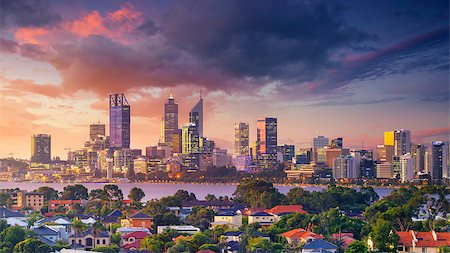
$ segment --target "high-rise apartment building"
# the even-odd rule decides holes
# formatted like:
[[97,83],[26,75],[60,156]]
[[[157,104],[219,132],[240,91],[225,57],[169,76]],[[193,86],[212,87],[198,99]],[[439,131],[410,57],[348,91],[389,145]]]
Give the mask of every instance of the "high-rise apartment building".
[[162,133],[163,138],[161,141],[170,146],[173,146],[173,142],[174,134],[178,134],[178,105],[171,93],[169,97],[166,101],[164,105],[164,109],[163,124],[162,130],[163,134]]
[[124,94],[112,94],[109,99],[110,105],[110,147],[114,149],[126,148],[130,148],[130,106]]
[[106,134],[105,129],[105,124],[102,124],[98,122],[99,123],[94,123],[90,125],[90,140],[96,140],[105,138]]
[[421,172],[425,172],[425,155],[426,149],[425,145],[421,144],[413,144],[411,150],[411,154],[414,161],[414,172],[417,173]]
[[277,118],[261,118],[257,120],[257,156],[259,161],[261,161],[259,165],[265,168],[270,168],[276,165],[277,159]]
[[249,125],[248,123],[244,123],[240,122],[242,123],[236,123],[234,127],[234,155],[237,156],[248,156],[249,154]]
[[190,123],[192,123],[196,125],[196,128],[198,132],[199,137],[203,137],[203,99],[201,96],[200,99],[197,103],[192,109],[189,114],[189,119]]
[[376,151],[377,161],[382,163],[383,162],[387,162],[392,163],[392,159],[394,155],[394,146],[386,145],[377,145]]
[[432,141],[431,159],[432,171],[431,175],[433,180],[440,180],[443,178],[448,178],[449,176],[449,143],[444,141],[434,141],[433,143]]
[[400,178],[401,182],[408,182],[412,180],[414,176],[414,169],[413,164],[414,166],[414,161],[411,154],[407,154],[399,156],[400,166]]
[[332,168],[333,170],[333,178],[338,179],[348,178],[351,179],[360,177],[359,161],[358,159],[349,155],[341,155],[341,156],[334,159]]
[[376,165],[376,178],[387,179],[389,179],[393,177],[393,170],[392,163],[388,162],[384,162]]
[[33,163],[50,164],[51,160],[51,135],[45,134],[36,134],[31,137],[31,163]]

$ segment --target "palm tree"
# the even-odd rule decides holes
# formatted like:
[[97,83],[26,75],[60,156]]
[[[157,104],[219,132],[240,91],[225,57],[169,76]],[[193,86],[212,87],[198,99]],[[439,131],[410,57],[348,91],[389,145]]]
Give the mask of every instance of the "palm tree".
[[97,236],[98,238],[100,234],[103,229],[103,225],[99,222],[95,222],[92,226],[94,234],[94,240],[93,245],[94,243],[93,248],[97,247],[96,246],[96,242]]
[[[74,220],[72,222],[72,228],[74,232],[75,244],[76,245],[78,240],[78,236],[84,229],[84,225],[78,218],[74,218]],[[76,250],[76,247],[75,248]]]

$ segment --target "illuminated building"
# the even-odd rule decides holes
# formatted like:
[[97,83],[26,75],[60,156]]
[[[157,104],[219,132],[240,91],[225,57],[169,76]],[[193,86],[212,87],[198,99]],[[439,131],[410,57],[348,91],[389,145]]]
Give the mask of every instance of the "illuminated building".
[[436,141],[432,142],[431,157],[432,173],[431,173],[433,181],[434,180],[440,180],[443,178],[448,178],[449,176],[449,146],[448,142],[440,141]]
[[401,129],[400,130],[390,131],[384,133],[384,145],[387,146],[393,146],[394,148],[394,156],[398,156],[406,154],[411,152],[411,145],[410,130]]
[[412,144],[411,153],[412,157],[414,160],[414,172],[417,173],[421,172],[425,172],[425,155],[426,149],[425,145],[421,144],[414,144],[413,146]]
[[162,130],[162,137],[163,137],[161,141],[171,146],[173,146],[173,140],[174,136],[173,135],[178,133],[179,132],[178,127],[178,106],[171,93],[169,97],[166,101],[164,105],[164,115],[162,123],[163,123]]
[[257,153],[258,165],[264,168],[272,168],[276,166],[277,152],[277,118],[261,118],[257,120]]
[[248,123],[244,123],[240,122],[242,123],[236,123],[234,127],[234,155],[237,156],[248,156],[249,154],[249,127]]
[[199,158],[200,144],[198,131],[195,123],[186,123],[182,128],[182,145],[183,165],[186,169],[191,170],[197,170],[199,167]]
[[414,176],[413,159],[410,153],[407,154],[399,156],[400,164],[400,178],[401,182],[408,182],[412,180]]
[[104,139],[106,135],[105,128],[105,124],[95,123],[90,125],[90,140],[93,140]]
[[124,94],[112,94],[109,99],[110,103],[110,148],[130,148],[130,106]]
[[31,137],[31,163],[50,164],[51,160],[51,135],[45,134],[36,134]]
[[393,177],[393,171],[392,164],[389,162],[384,162],[376,165],[376,177],[382,179],[389,179]]
[[349,155],[341,155],[333,160],[333,178],[338,179],[348,178],[350,179],[359,178],[360,175],[359,160],[358,158],[353,157]]

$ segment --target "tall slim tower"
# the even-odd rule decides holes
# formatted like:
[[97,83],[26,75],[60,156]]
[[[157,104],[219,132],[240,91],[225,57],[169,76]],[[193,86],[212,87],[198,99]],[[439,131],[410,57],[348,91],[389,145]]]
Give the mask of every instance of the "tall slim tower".
[[249,125],[248,123],[244,123],[240,122],[242,123],[236,123],[234,127],[234,155],[237,156],[248,156],[249,154]]
[[50,164],[51,160],[51,135],[45,134],[36,134],[31,137],[31,163],[35,163]]
[[165,132],[160,135],[164,137],[162,138],[164,139],[160,140],[167,144],[170,144],[170,146],[173,146],[173,135],[177,133],[178,133],[178,105],[171,93],[169,97],[166,101],[164,105],[164,109],[163,126],[162,131]]
[[386,132],[384,134],[384,145],[387,146],[394,146],[394,156],[398,156],[403,155],[409,153],[411,153],[411,144],[410,131],[405,129],[401,129],[399,130],[392,131]]
[[431,163],[432,167],[432,179],[435,180],[440,180],[443,178],[449,178],[449,146],[448,142],[442,141],[434,141],[433,143],[432,141],[431,159],[432,159]]
[[203,137],[203,100],[202,96],[200,96],[200,100],[197,103],[192,109],[189,114],[190,123],[194,123],[196,125],[199,136],[199,137]]
[[112,94],[109,99],[110,105],[110,148],[130,148],[130,106],[124,94]]
[[276,165],[277,157],[277,118],[261,118],[257,120],[257,158],[259,162],[263,167],[268,168],[272,167]]

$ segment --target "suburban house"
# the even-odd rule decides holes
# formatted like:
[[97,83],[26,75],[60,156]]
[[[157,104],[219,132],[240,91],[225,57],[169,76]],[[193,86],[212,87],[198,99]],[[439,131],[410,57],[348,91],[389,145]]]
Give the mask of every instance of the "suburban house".
[[119,210],[117,209],[106,215],[101,218],[101,223],[106,226],[108,226],[111,224],[120,224],[119,218],[123,216],[123,213]]
[[317,239],[305,244],[302,248],[302,253],[337,253],[338,251],[338,246],[322,239]]
[[96,247],[101,246],[106,246],[110,245],[110,237],[108,233],[102,230],[96,231],[94,229],[90,228],[76,235],[74,234],[69,236],[69,244],[73,245],[73,248],[81,248],[86,250],[90,250]]
[[337,234],[332,234],[332,237],[334,241],[339,242],[343,249],[346,249],[351,242],[355,241],[353,233],[335,233]]
[[57,241],[62,239],[58,230],[56,230],[45,225],[43,225],[33,229],[33,231],[38,237],[41,241],[49,245],[54,245]]
[[397,250],[397,252],[403,252],[420,253],[424,252],[431,253],[444,252],[439,250],[439,248],[445,246],[450,246],[450,232],[437,232],[433,231],[425,232],[418,232],[412,230],[404,232],[397,232],[400,238]]
[[243,232],[239,231],[232,231],[228,232],[225,232],[224,237],[225,235],[226,241],[226,242],[235,241],[239,242],[241,238],[241,236]]
[[301,228],[297,228],[283,233],[280,235],[286,239],[289,244],[307,243],[313,241],[317,239],[321,239],[325,238],[322,235],[311,232]]
[[121,238],[122,238],[121,243],[123,249],[126,250],[139,250],[141,242],[144,238],[150,236],[151,234],[150,232],[138,231],[123,235]]
[[221,211],[217,213],[214,217],[214,222],[210,223],[212,227],[219,225],[227,225],[230,229],[235,229],[239,228],[242,224],[242,212],[239,210],[236,211],[232,210],[227,210],[225,211]]
[[142,227],[121,227],[117,229],[117,232],[121,234],[121,236],[123,236],[130,233],[141,231],[141,232],[145,232],[150,233],[150,230],[148,228]]
[[150,229],[152,228],[153,220],[150,216],[144,213],[140,212],[139,212],[135,214],[126,219],[122,219],[121,222],[121,226],[124,227],[142,227]]
[[248,217],[248,222],[249,224],[258,222],[261,226],[269,226],[273,224],[277,221],[276,215],[271,214],[266,212],[261,211],[253,214],[250,214]]
[[27,219],[23,214],[17,211],[13,211],[5,207],[0,206],[0,220],[5,220],[9,226],[12,226],[16,225],[25,228],[27,228],[28,224]]

